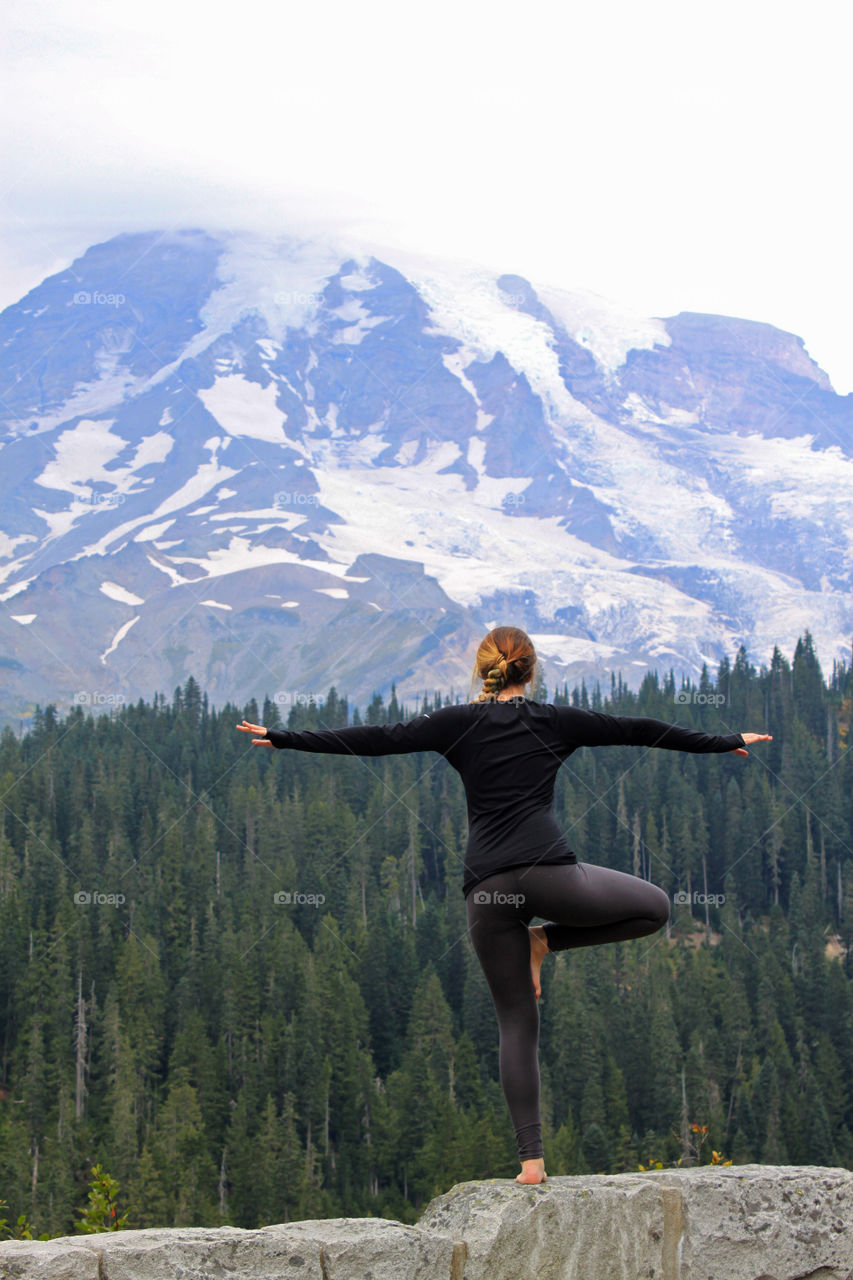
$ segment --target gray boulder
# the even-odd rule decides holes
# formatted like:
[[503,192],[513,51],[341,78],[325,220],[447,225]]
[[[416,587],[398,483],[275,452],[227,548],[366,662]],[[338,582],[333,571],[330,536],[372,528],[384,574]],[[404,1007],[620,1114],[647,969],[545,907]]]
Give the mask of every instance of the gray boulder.
[[312,1220],[249,1230],[232,1227],[151,1229],[0,1243],[0,1280],[258,1280],[782,1280],[853,1280],[853,1172],[840,1168],[746,1165],[713,1166],[613,1175],[550,1178],[540,1186],[521,1186],[512,1179],[462,1183],[430,1202],[416,1226],[376,1218]]
[[665,1280],[853,1280],[853,1172],[840,1168],[751,1165],[707,1166],[626,1174],[549,1178],[545,1184],[524,1188],[499,1180],[459,1184],[429,1204],[417,1225],[422,1230],[448,1234],[465,1242],[468,1254],[463,1280],[509,1280],[520,1275],[558,1280]]
[[96,1280],[237,1280],[420,1280],[451,1275],[452,1244],[444,1237],[393,1221],[376,1218],[353,1219],[339,1218],[302,1221],[249,1230],[234,1227],[149,1229],[56,1238],[47,1242],[11,1242],[0,1245],[0,1278],[6,1280]]

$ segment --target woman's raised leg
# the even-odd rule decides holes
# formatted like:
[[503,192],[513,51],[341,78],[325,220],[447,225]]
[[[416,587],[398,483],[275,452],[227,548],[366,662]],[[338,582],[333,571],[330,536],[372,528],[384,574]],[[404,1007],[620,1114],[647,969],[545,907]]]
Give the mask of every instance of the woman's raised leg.
[[540,916],[546,921],[544,928],[549,951],[555,951],[619,941],[649,935],[664,927],[671,915],[668,895],[657,886],[636,876],[596,865],[579,862],[575,864],[536,864],[518,869],[516,891],[524,896],[523,906],[529,917]]

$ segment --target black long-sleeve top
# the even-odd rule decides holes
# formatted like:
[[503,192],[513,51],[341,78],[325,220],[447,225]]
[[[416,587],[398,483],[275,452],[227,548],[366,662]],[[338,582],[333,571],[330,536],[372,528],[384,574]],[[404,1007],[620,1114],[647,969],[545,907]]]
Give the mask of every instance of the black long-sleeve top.
[[577,863],[553,812],[554,784],[559,767],[578,747],[626,744],[701,753],[723,753],[745,745],[742,734],[712,735],[646,717],[625,717],[517,697],[445,706],[405,722],[302,731],[268,729],[267,736],[274,746],[312,752],[376,756],[432,750],[442,755],[461,776],[466,794],[469,829],[462,886],[465,896],[482,878],[511,867],[536,863]]

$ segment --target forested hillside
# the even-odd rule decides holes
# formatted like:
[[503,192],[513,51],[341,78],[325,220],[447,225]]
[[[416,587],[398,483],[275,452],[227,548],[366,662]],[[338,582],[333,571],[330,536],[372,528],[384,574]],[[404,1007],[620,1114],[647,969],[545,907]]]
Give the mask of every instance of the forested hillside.
[[[94,717],[79,706],[63,719],[48,705],[22,738],[7,727],[0,740],[0,1087],[0,1196],[38,1232],[71,1233],[96,1162],[118,1179],[130,1226],[231,1224],[246,1227],[310,1217],[379,1215],[413,1221],[431,1196],[464,1179],[514,1176],[518,1168],[509,1116],[498,1081],[498,1032],[488,990],[467,937],[460,876],[467,829],[464,792],[458,774],[436,753],[364,758],[253,749],[236,722],[282,723],[276,703],[215,709],[191,679],[173,694]],[[556,810],[580,858],[644,876],[688,901],[676,902],[668,929],[645,939],[545,957],[540,1044],[546,1165],[549,1174],[630,1170],[656,1160],[712,1159],[853,1166],[853,765],[848,744],[853,675],[843,663],[825,680],[807,632],[790,662],[777,651],[769,669],[754,670],[743,650],[694,688],[651,674],[636,694],[615,680],[609,691],[536,689],[536,696],[723,732],[770,732],[745,758],[623,747],[578,750],[557,777]],[[376,697],[361,715],[330,690],[323,704],[293,705],[285,722],[292,728],[400,720],[451,700],[440,692],[414,708]]]

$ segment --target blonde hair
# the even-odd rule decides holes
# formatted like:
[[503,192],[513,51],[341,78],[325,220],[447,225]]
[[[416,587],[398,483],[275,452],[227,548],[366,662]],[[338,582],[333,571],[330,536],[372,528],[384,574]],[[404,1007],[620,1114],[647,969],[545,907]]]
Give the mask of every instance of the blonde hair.
[[515,627],[502,626],[492,629],[484,638],[478,647],[471,678],[472,687],[477,680],[483,680],[483,689],[476,698],[469,701],[484,701],[492,699],[507,685],[524,684],[535,679],[536,655],[532,642],[525,632]]

